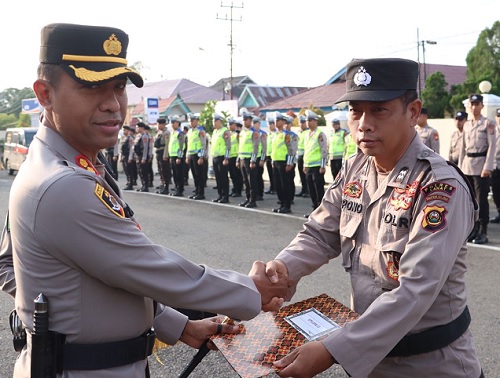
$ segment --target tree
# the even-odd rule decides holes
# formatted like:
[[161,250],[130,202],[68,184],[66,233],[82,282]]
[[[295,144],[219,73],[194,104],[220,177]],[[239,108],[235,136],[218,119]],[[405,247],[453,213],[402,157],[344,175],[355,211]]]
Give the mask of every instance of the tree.
[[0,92],[0,113],[14,114],[17,118],[21,112],[22,108],[22,100],[27,99],[34,98],[35,94],[31,88],[26,87],[22,89],[13,88],[9,88],[2,92]]
[[423,106],[428,109],[429,118],[444,118],[445,112],[452,113],[453,111],[449,105],[450,95],[446,89],[447,85],[444,74],[438,71],[432,74],[427,78],[424,89],[421,94],[423,102]]
[[204,126],[207,133],[212,134],[213,130],[213,115],[215,111],[215,106],[217,102],[217,101],[213,100],[212,101],[208,101],[204,106],[201,113],[200,114],[200,125]]
[[0,113],[0,130],[4,130],[11,127],[17,127],[18,123],[18,121],[15,115],[11,114]]
[[489,81],[492,85],[491,93],[500,94],[500,21],[496,21],[493,25],[491,29],[487,28],[480,33],[476,46],[470,50],[466,58],[467,68],[467,78],[464,83],[453,88],[450,93],[451,97],[450,105],[455,110],[459,110],[463,109],[462,101],[471,94],[478,92],[479,83],[485,80]]

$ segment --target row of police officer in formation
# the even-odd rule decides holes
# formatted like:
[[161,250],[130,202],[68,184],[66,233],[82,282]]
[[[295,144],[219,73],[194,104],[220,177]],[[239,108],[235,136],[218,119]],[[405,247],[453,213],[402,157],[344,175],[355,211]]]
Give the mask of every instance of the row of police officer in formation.
[[[326,167],[329,161],[332,177],[336,177],[341,168],[343,159],[356,151],[355,141],[347,130],[340,127],[340,121],[334,118],[328,136],[318,128],[318,115],[310,110],[299,116],[300,130],[296,133],[292,131],[293,117],[276,111],[274,117],[268,119],[268,131],[261,130],[261,120],[243,107],[239,117],[226,119],[216,112],[213,116],[214,130],[211,137],[199,123],[200,114],[189,113],[187,117],[191,127],[183,130],[180,117],[176,115],[169,117],[172,132],[166,126],[168,121],[164,118],[158,119],[155,137],[151,135],[149,126],[140,121],[136,126],[137,131],[127,125],[123,126],[121,140],[113,147],[106,150],[106,155],[117,177],[117,163],[120,158],[128,182],[123,190],[133,190],[139,176],[142,184],[136,191],[147,192],[153,185],[153,171],[152,166],[155,154],[161,183],[157,188],[157,193],[175,196],[184,196],[184,187],[187,183],[188,171],[193,175],[195,188],[189,199],[204,200],[207,180],[209,150],[211,157],[218,195],[212,202],[229,203],[229,197],[246,197],[239,205],[248,208],[257,207],[257,202],[263,199],[264,194],[277,194],[279,204],[271,210],[277,213],[290,213],[294,197],[310,197],[313,209],[319,206],[324,193]],[[296,167],[300,177],[301,191],[295,194],[295,179]],[[264,192],[264,166],[267,170],[270,187]]]

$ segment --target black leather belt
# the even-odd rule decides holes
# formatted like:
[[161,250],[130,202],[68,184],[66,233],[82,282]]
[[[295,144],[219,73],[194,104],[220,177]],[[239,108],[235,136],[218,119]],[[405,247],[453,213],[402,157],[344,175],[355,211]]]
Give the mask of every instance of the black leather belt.
[[471,158],[478,157],[483,157],[487,156],[487,151],[483,151],[485,152],[473,153],[466,153],[467,158],[468,157],[473,157]]
[[452,321],[444,325],[434,327],[418,333],[405,336],[389,353],[386,357],[395,357],[408,356],[426,353],[443,348],[458,339],[468,328],[471,322],[471,318],[467,305],[462,313],[462,314]]
[[62,355],[62,370],[95,370],[106,369],[131,364],[146,359],[152,352],[155,341],[155,334],[154,330],[150,330],[142,335],[133,339],[106,343],[90,344],[64,344]]

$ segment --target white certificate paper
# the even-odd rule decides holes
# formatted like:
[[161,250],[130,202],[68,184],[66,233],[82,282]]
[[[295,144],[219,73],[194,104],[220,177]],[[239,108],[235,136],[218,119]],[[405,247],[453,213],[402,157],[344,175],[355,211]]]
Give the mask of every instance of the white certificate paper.
[[311,307],[310,309],[288,316],[283,318],[309,341],[315,340],[341,327],[340,326],[316,309]]

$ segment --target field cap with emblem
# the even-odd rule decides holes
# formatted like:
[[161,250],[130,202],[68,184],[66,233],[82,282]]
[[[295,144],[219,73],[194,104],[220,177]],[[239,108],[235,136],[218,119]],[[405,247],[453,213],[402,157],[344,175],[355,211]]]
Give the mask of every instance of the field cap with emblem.
[[225,119],[224,118],[221,114],[217,113],[214,113],[213,115],[213,119],[214,121],[221,120],[221,121]]
[[257,123],[261,123],[261,119],[259,117],[255,116],[254,116],[252,120],[252,121],[254,124]]
[[285,120],[285,118],[284,114],[283,114],[280,112],[275,112],[275,120],[277,121],[281,120]]
[[299,123],[302,123],[306,122],[307,119],[306,118],[304,115],[299,115]]
[[462,111],[457,111],[455,115],[455,119],[461,120],[466,119],[467,119],[468,115],[466,112]]
[[227,122],[229,125],[234,124],[236,123],[234,119],[235,118],[229,117],[227,118]]
[[424,107],[422,107],[420,113],[422,115],[428,115],[428,109]]
[[157,121],[158,124],[166,124],[166,119],[164,118],[158,118]]
[[187,116],[188,116],[188,120],[199,120],[200,116],[200,114],[198,113],[188,113]]
[[337,103],[348,101],[374,101],[379,102],[392,100],[401,96],[408,90],[416,90],[418,73],[418,63],[414,61],[410,60],[395,58],[379,58],[377,59],[354,59],[348,63],[346,70],[346,93],[334,102]]
[[307,120],[318,120],[319,117],[318,116],[314,111],[310,110],[306,110],[305,114],[307,118]]
[[179,122],[180,124],[181,120],[180,117],[177,115],[173,115],[169,117],[171,123],[175,122]]
[[469,96],[469,102],[472,103],[482,103],[483,101],[483,96],[479,94],[473,94]]
[[331,122],[333,124],[340,124],[340,120],[336,118],[333,118]]
[[121,77],[127,77],[138,87],[143,87],[143,80],[139,73],[129,67],[126,57],[129,40],[128,35],[118,28],[60,23],[55,23],[44,26],[41,32],[40,63],[59,65],[76,81],[85,85],[100,84]]

